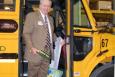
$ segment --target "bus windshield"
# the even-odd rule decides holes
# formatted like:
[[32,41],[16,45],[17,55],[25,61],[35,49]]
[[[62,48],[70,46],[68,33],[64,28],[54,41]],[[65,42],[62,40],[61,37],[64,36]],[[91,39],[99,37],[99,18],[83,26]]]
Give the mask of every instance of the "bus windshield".
[[0,11],[15,11],[15,0],[0,0]]
[[73,7],[73,15],[72,13],[73,17],[73,25],[76,27],[91,28],[91,26],[88,18],[85,10],[81,0],[74,0],[73,5],[72,9]]

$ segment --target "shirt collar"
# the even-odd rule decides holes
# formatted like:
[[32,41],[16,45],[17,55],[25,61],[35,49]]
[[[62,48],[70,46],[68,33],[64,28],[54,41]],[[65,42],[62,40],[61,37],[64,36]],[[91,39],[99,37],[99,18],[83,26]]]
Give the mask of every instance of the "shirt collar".
[[[41,12],[40,8],[39,10],[42,16],[43,20],[45,20],[44,17],[45,19],[45,15]],[[46,16],[47,18],[47,15]]]

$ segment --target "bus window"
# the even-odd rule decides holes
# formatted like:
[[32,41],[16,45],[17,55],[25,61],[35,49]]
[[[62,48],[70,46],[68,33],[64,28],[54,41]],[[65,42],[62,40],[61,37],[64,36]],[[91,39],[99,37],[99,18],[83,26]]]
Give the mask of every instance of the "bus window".
[[14,11],[15,9],[15,0],[0,0],[0,11]]
[[0,33],[11,33],[16,31],[18,27],[18,24],[13,20],[6,20],[0,19]]
[[84,7],[81,1],[81,0],[74,1],[76,0],[74,0],[73,11],[74,11],[73,14],[73,22],[74,26],[78,27],[91,28],[91,24],[90,26],[89,21],[87,15],[86,15]]

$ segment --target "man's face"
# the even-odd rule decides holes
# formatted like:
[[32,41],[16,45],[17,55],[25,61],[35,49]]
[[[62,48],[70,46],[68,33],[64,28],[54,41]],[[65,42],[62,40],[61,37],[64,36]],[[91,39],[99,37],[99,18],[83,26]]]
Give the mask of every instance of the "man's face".
[[40,4],[40,10],[41,10],[43,14],[47,15],[51,7],[51,2],[46,0],[46,3],[45,1]]

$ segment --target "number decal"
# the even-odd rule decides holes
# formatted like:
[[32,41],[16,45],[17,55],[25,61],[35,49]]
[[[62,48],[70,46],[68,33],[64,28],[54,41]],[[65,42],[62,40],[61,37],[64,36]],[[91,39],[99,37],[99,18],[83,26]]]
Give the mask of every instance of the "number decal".
[[102,47],[107,47],[108,45],[108,39],[102,39]]

